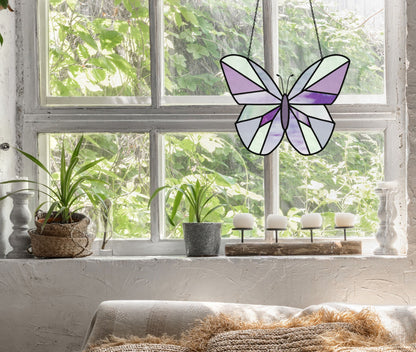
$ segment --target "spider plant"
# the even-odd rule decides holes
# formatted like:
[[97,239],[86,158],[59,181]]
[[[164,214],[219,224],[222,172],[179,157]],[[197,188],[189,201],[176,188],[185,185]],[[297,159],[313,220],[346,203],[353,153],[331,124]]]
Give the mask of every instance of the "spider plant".
[[167,189],[166,196],[167,201],[172,193],[176,193],[174,197],[171,213],[166,212],[169,223],[173,226],[177,226],[177,220],[176,216],[183,199],[187,205],[189,210],[188,221],[193,222],[201,223],[218,208],[223,207],[223,204],[221,204],[210,207],[210,202],[219,194],[211,192],[211,184],[202,184],[198,179],[195,183],[187,182],[180,184],[182,185],[164,186],[155,190],[148,203],[149,207],[151,202],[160,191]]
[[[0,201],[16,193],[26,191],[34,191],[46,195],[50,202],[49,208],[45,216],[44,226],[50,218],[52,222],[69,223],[73,222],[72,215],[83,207],[74,208],[78,200],[82,197],[87,196],[94,205],[98,202],[105,204],[101,197],[88,187],[89,183],[102,182],[90,174],[91,169],[99,163],[102,159],[97,160],[79,165],[80,159],[79,155],[84,139],[82,135],[73,151],[68,164],[66,161],[66,155],[65,146],[62,147],[60,161],[60,169],[58,173],[58,177],[54,178],[52,174],[42,162],[34,156],[19,149],[16,150],[32,162],[49,176],[50,180],[50,185],[45,184],[37,181],[25,181],[38,186],[34,188],[21,189],[7,194],[0,198]],[[0,183],[1,184],[6,184],[24,182],[21,180],[8,180]],[[37,207],[37,212],[46,202],[44,202]]]

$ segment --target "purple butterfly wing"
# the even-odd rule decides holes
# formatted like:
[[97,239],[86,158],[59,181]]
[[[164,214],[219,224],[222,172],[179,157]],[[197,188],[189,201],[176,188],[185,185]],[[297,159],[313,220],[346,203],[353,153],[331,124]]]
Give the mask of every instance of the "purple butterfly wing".
[[282,96],[280,91],[267,72],[254,62],[248,58],[238,55],[227,55],[220,60],[221,66],[229,88],[229,90],[236,102],[241,105],[255,105],[276,104],[280,104]]
[[317,153],[324,149],[333,133],[335,123],[331,117],[325,105],[331,104],[335,101],[339,94],[346,76],[350,62],[350,60],[344,56],[340,55],[330,55],[318,61],[305,70],[301,75],[292,88],[289,94],[289,120],[288,127],[286,131],[288,140],[295,149],[302,155],[312,155]]
[[324,105],[291,105],[289,109],[289,120],[288,127],[286,131],[288,140],[295,149],[302,155],[312,155],[318,153],[324,149],[329,141],[335,127],[335,123],[332,119],[327,109]]
[[330,105],[335,101],[339,94],[345,79],[349,67],[350,61],[347,57],[340,55],[330,55],[319,60],[304,71],[296,82],[288,95],[288,97],[290,104],[317,105]]
[[246,105],[242,111],[235,125],[241,140],[246,148],[253,153],[261,155],[266,155],[273,151],[280,143],[283,137],[284,133],[281,122],[281,114],[280,107],[282,94],[277,86],[267,72],[257,64],[248,58],[238,55],[229,55],[222,58],[220,63],[230,91],[236,102],[241,105]]
[[238,119],[235,124],[237,131],[242,142],[247,149],[253,153],[260,155],[266,155],[272,152],[280,144],[285,132],[282,126],[281,119],[281,110],[279,105],[246,105],[242,111]]

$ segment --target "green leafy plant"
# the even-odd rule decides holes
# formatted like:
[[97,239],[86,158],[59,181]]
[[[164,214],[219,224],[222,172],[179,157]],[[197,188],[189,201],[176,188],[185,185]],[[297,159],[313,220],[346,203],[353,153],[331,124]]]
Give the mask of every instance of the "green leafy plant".
[[[16,193],[26,191],[35,191],[48,197],[51,203],[44,219],[44,226],[51,218],[51,221],[63,223],[73,223],[72,214],[81,209],[82,205],[74,209],[73,208],[82,197],[88,197],[93,204],[99,203],[105,205],[105,203],[99,195],[94,193],[88,186],[92,183],[101,182],[88,172],[103,159],[91,161],[79,166],[79,155],[83,142],[84,138],[81,137],[73,150],[68,164],[66,160],[66,151],[64,146],[62,147],[60,161],[60,168],[58,178],[54,178],[52,174],[42,162],[34,156],[19,149],[18,151],[45,172],[46,172],[50,179],[52,185],[48,185],[37,181],[28,181],[30,184],[37,185],[37,188],[33,188],[21,189],[10,193],[0,198],[0,201]],[[22,180],[8,180],[0,183],[1,184],[9,184],[23,182]],[[47,202],[44,202],[36,209],[38,210]]]
[[183,199],[184,199],[188,207],[189,212],[188,219],[189,222],[204,222],[205,219],[217,209],[224,206],[220,204],[210,207],[210,202],[219,194],[211,192],[211,184],[201,184],[199,180],[194,183],[184,183],[180,185],[168,186],[164,186],[157,189],[152,195],[148,203],[149,207],[151,202],[161,190],[167,189],[166,198],[168,200],[171,194],[175,192],[171,213],[167,215],[168,220],[171,225],[174,226],[178,223],[176,215]]
[[[14,11],[10,6],[8,3],[8,0],[0,0],[0,10],[7,9],[11,12],[15,12]],[[0,33],[0,45],[3,45],[3,37]]]

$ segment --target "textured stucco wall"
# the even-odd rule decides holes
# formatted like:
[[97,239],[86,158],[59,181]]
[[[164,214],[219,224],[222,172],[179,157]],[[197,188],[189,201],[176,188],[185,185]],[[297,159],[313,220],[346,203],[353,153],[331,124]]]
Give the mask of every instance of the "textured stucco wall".
[[407,0],[407,58],[408,62],[407,79],[407,91],[406,93],[408,114],[407,137],[408,164],[407,169],[408,174],[407,178],[408,186],[407,190],[409,202],[408,209],[408,238],[409,252],[414,253],[416,252],[416,3],[412,0]]
[[[301,307],[322,302],[335,301],[362,304],[416,304],[416,69],[416,1],[407,0],[408,36],[407,44],[409,65],[407,98],[408,102],[408,191],[409,195],[408,218],[409,253],[407,258],[395,257],[317,258],[206,258],[202,259],[168,258],[89,258],[78,260],[0,260],[0,350],[11,352],[63,352],[76,351],[79,347],[90,320],[99,302],[109,299],[151,299],[192,300],[291,305]],[[14,88],[15,67],[13,58],[14,50],[9,41],[14,36],[13,27],[14,15],[0,11],[0,31],[5,34],[6,42],[0,50],[0,55],[10,58],[8,65],[0,65],[0,127],[0,140],[6,138],[13,143],[14,127]],[[0,152],[0,178],[14,176],[13,154]],[[0,225],[2,208],[0,203]]]
[[[6,142],[13,146],[15,145],[15,126],[16,104],[16,76],[15,53],[15,32],[14,25],[15,17],[13,13],[5,10],[0,11],[0,32],[4,39],[4,44],[0,48],[0,56],[2,59],[0,67],[0,144]],[[10,224],[7,220],[10,212],[11,200],[0,202],[0,257],[2,257],[10,248],[6,239],[11,232],[11,228]],[[12,178],[16,175],[15,168],[15,153],[11,148],[8,152],[0,150],[0,182]],[[0,186],[0,195],[2,195],[10,189],[6,186]]]
[[335,258],[324,257],[278,258],[213,258],[134,257],[130,258],[88,258],[77,260],[66,259],[58,260],[0,260],[0,351],[61,352],[77,351],[80,345],[94,311],[101,301],[111,299],[152,299],[214,301],[286,305],[301,307],[324,302],[336,301],[363,304],[379,304],[416,305],[416,268],[408,259],[399,257],[383,258],[379,257]]

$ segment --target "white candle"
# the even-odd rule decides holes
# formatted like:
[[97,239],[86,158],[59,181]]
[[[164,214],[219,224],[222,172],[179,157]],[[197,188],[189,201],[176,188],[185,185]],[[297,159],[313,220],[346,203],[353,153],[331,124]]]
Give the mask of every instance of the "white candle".
[[16,177],[16,180],[20,180],[22,182],[18,182],[12,183],[12,192],[15,192],[23,189],[27,189],[29,188],[28,177]]
[[271,214],[267,216],[266,224],[267,228],[276,229],[283,229],[287,228],[287,224],[288,222],[287,217],[275,214]]
[[235,215],[233,219],[233,224],[234,228],[240,228],[238,229],[245,228],[252,229],[254,226],[254,218],[252,214],[246,213],[241,213],[236,215]]
[[301,222],[302,228],[320,228],[322,225],[322,218],[321,214],[318,213],[314,214],[316,213],[312,214],[306,214],[301,217]]
[[355,220],[355,215],[351,213],[336,213],[335,216],[335,225],[338,227],[350,227],[354,226]]

